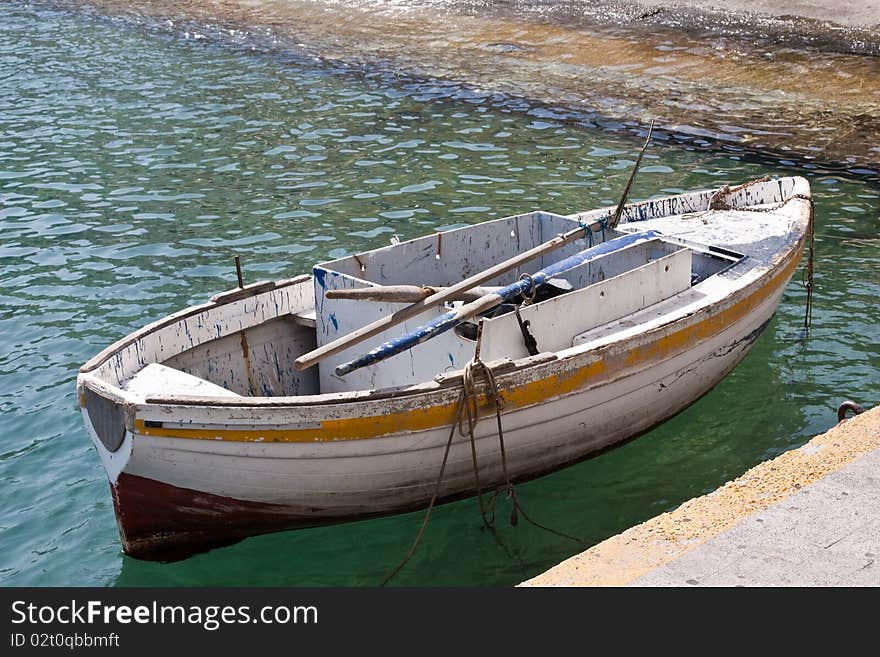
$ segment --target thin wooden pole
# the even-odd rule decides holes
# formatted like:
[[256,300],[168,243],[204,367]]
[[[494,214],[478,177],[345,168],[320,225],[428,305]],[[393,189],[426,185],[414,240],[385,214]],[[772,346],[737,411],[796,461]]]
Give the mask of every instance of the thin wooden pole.
[[238,286],[240,289],[244,287],[242,272],[241,270],[240,257],[239,255],[234,255],[234,262],[236,270]]
[[616,229],[622,214],[623,208],[627,199],[633,182],[640,165],[643,156],[649,144],[652,137],[655,122],[652,118],[646,140],[638,155],[634,166],[612,219],[608,223],[608,227],[612,229]]

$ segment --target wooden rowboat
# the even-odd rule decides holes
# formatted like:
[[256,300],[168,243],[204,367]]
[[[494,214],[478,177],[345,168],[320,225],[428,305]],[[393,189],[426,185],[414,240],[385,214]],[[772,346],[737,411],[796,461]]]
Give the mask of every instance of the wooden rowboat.
[[[425,508],[431,498],[461,397],[463,371],[474,356],[479,332],[479,357],[494,373],[500,397],[508,474],[514,482],[544,475],[644,432],[695,402],[738,364],[772,317],[800,259],[813,217],[808,181],[790,177],[649,200],[625,206],[617,229],[605,226],[613,208],[565,216],[537,211],[432,235],[314,266],[313,274],[243,286],[156,321],[108,347],[81,368],[76,386],[85,424],[108,475],[124,552],[143,559],[172,559],[270,531],[340,522]],[[494,418],[477,422],[474,433],[477,468],[484,489],[505,483],[494,412],[486,386],[478,391],[477,404]],[[476,493],[470,437],[454,434],[438,495],[442,502]],[[405,285],[432,286],[413,304],[402,302],[398,295]],[[566,283],[554,294],[516,305],[545,288],[549,278]],[[348,289],[373,288],[366,296],[345,297]],[[455,293],[484,284],[476,297]],[[381,329],[363,340],[363,328],[374,324]]]

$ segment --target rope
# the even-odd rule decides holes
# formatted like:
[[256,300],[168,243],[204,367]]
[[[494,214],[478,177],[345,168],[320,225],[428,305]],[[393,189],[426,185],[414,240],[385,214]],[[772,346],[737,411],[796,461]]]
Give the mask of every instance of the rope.
[[485,526],[490,529],[494,529],[494,512],[497,499],[502,492],[506,492],[513,505],[510,520],[511,526],[517,526],[519,514],[534,526],[558,536],[577,542],[586,547],[587,545],[583,540],[542,524],[534,520],[526,513],[518,499],[515,488],[511,481],[507,465],[507,458],[501,416],[503,403],[494,374],[491,369],[476,357],[466,365],[464,373],[464,388],[470,400],[467,404],[468,432],[471,444],[475,478],[479,484],[478,466],[476,460],[476,452],[474,431],[478,418],[476,379],[474,375],[475,370],[483,376],[488,391],[487,396],[494,406],[504,483],[495,490],[489,504],[490,517],[483,502],[481,490],[477,489],[481,516]]
[[[487,382],[491,381],[492,398],[498,410],[497,389],[495,385],[494,375],[488,367],[477,357],[469,362],[465,367],[463,378],[463,389],[467,422],[467,434],[459,420],[459,435],[469,437],[474,475],[481,518],[485,527],[489,529],[494,529],[494,503],[492,510],[492,517],[489,518],[484,504],[477,460],[474,429],[479,419],[478,394],[474,369],[479,368]],[[506,465],[504,452],[502,446],[502,459],[506,478]]]
[[[808,226],[808,253],[807,266],[802,272],[802,283],[806,290],[806,304],[804,322],[804,328],[806,332],[811,327],[812,306],[812,298],[814,287],[814,239],[815,235],[814,228],[814,205],[812,197],[806,197],[810,205],[810,212]],[[796,195],[801,197],[804,195]]]
[[[594,232],[592,229],[592,224],[587,223],[579,219],[578,221],[579,225],[584,231],[584,236],[588,239],[590,248],[594,245]],[[605,230],[608,226],[609,220],[609,216],[605,216],[594,222],[599,224],[602,235],[602,242],[606,241]]]
[[[534,526],[553,534],[576,542],[585,547],[590,546],[581,539],[549,527],[534,520],[526,513],[518,499],[509,475],[501,416],[503,401],[493,372],[479,357],[480,331],[474,357],[464,368],[461,392],[456,405],[456,411],[446,444],[440,469],[428,507],[414,541],[405,557],[383,581],[381,587],[385,585],[399,573],[412,557],[421,541],[431,514],[439,495],[453,439],[457,428],[460,435],[469,438],[477,495],[481,518],[485,527],[494,531],[495,508],[498,496],[505,491],[513,504],[510,521],[512,526],[517,526],[519,514]],[[479,391],[475,372],[480,374],[484,380],[487,391],[486,395],[494,407],[496,419],[504,484],[496,488],[488,504],[484,503],[477,459],[475,435],[474,430],[479,420]]]
[[421,541],[432,511],[436,503],[448,460],[449,455],[456,427],[460,421],[463,407],[465,400],[465,392],[463,390],[459,397],[457,405],[456,414],[447,440],[441,465],[431,499],[419,530],[414,541],[405,557],[392,572],[387,575],[381,584],[383,587],[400,572],[414,554]]
[[591,228],[591,225],[580,219],[578,221],[580,227],[584,232],[584,237],[588,239],[590,247],[594,246],[593,245],[593,232]]

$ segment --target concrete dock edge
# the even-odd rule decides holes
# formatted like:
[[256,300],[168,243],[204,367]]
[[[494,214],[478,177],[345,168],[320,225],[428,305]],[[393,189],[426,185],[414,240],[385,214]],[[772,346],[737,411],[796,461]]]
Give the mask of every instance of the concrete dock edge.
[[[711,541],[753,515],[765,510],[868,454],[880,450],[880,405],[839,424],[800,447],[757,465],[713,492],[687,501],[673,511],[659,515],[606,540],[539,575],[524,582],[519,586],[626,586]],[[880,508],[863,510],[872,516],[880,516]],[[812,509],[801,513],[816,513],[822,510]]]

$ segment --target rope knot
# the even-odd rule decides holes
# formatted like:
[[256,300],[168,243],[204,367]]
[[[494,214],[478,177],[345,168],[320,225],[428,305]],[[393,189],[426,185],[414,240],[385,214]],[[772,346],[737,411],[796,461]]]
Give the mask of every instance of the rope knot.
[[579,219],[578,222],[580,227],[584,232],[584,238],[588,239],[590,247],[594,246],[593,245],[593,232],[590,224],[588,224],[582,220]]
[[[591,223],[587,223],[579,218],[578,222],[579,226],[584,232],[584,237],[588,240],[591,247],[594,245],[594,233],[601,232],[602,236],[602,242],[606,241],[605,229],[609,227],[610,214],[602,217],[595,222]],[[598,230],[593,231],[593,226],[598,224]]]
[[580,228],[584,231],[584,238],[591,238],[592,231],[590,225],[582,220],[583,219],[578,219],[578,223]]

